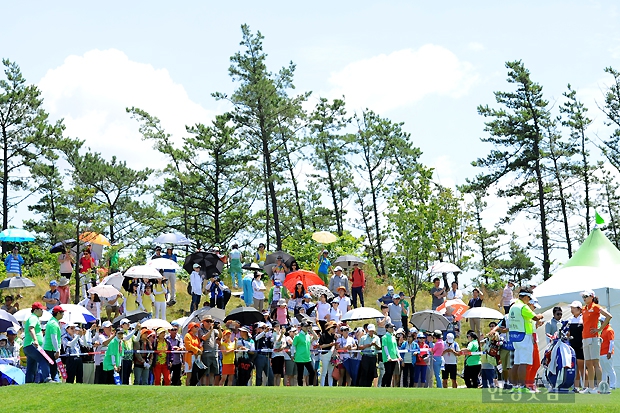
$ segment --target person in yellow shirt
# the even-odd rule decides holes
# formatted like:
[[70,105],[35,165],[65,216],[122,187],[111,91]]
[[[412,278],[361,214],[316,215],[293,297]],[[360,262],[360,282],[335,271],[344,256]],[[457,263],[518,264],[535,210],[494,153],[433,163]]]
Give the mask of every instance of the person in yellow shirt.
[[129,291],[124,291],[125,305],[125,313],[129,313],[138,309],[139,305],[138,284],[134,282],[132,282],[129,287]]
[[196,386],[205,370],[200,371],[199,367],[195,365],[198,360],[200,363],[200,356],[202,352],[201,341],[198,335],[200,327],[200,324],[192,322],[188,325],[188,331],[184,338],[184,343],[186,351],[185,360],[186,386]]
[[148,313],[153,314],[153,308],[155,300],[152,292],[152,288],[148,283],[145,287],[144,292],[141,297],[142,310]]
[[154,307],[155,311],[154,314],[154,318],[157,318],[165,320],[166,318],[166,296],[168,292],[165,283],[166,279],[162,278],[153,284]]
[[162,375],[164,386],[170,386],[170,371],[169,366],[172,360],[171,347],[165,338],[167,331],[165,328],[161,327],[157,329],[157,340],[155,344],[155,360],[153,372],[154,376],[154,384],[158,387],[161,383]]
[[223,334],[222,341],[220,345],[220,348],[222,352],[222,375],[220,381],[220,386],[224,386],[225,382],[229,376],[231,379],[229,385],[232,385],[232,378],[235,373],[235,354],[236,344],[234,340],[231,340],[232,334],[230,330],[226,330],[221,334]]

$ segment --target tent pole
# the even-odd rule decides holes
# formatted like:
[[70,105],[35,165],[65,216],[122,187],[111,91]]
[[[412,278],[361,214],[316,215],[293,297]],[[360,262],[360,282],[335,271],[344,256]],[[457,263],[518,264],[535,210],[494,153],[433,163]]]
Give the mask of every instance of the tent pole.
[[608,305],[607,307],[607,311],[611,311],[610,295],[609,288],[610,287],[606,287],[606,293]]

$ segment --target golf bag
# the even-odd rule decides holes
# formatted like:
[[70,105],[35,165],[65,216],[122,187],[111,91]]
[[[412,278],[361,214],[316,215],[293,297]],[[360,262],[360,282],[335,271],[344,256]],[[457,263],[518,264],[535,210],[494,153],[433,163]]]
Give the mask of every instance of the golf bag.
[[569,391],[573,387],[576,374],[576,358],[575,351],[565,342],[566,338],[562,339],[556,338],[546,347],[543,358],[541,363],[544,370],[543,380],[546,387],[551,391]]

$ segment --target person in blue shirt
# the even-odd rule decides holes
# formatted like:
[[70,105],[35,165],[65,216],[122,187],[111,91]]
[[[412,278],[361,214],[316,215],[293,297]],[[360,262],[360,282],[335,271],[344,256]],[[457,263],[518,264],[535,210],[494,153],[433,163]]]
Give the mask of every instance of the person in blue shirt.
[[[170,297],[167,305],[171,306],[176,303],[176,270],[171,270],[165,269],[167,270],[163,270],[163,275],[168,281],[169,291]],[[173,260],[176,264],[177,260],[177,256],[173,252],[173,246],[168,246],[166,253],[162,255],[163,258]]]
[[327,285],[329,281],[329,268],[331,267],[331,263],[328,257],[329,251],[325,249],[319,253],[318,258],[319,265],[318,268],[318,275]]
[[13,249],[12,253],[8,255],[4,262],[7,274],[7,278],[15,276],[21,276],[22,272],[21,268],[24,263],[24,259],[22,257],[19,253],[19,249],[16,245]]

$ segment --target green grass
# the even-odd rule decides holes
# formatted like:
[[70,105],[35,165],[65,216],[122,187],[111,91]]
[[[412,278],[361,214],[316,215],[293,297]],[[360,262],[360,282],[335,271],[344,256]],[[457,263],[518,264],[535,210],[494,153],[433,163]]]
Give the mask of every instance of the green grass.
[[275,387],[190,387],[117,386],[48,384],[39,385],[11,386],[2,390],[4,406],[11,406],[9,411],[30,412],[40,411],[83,412],[99,413],[108,410],[128,412],[190,411],[203,412],[219,411],[250,412],[321,412],[325,411],[352,412],[400,412],[423,411],[446,412],[530,412],[538,410],[548,413],[573,411],[586,412],[605,412],[620,411],[620,392],[609,395],[575,395],[575,404],[536,404],[512,403],[494,404],[482,402],[482,390],[462,389],[343,388]]

